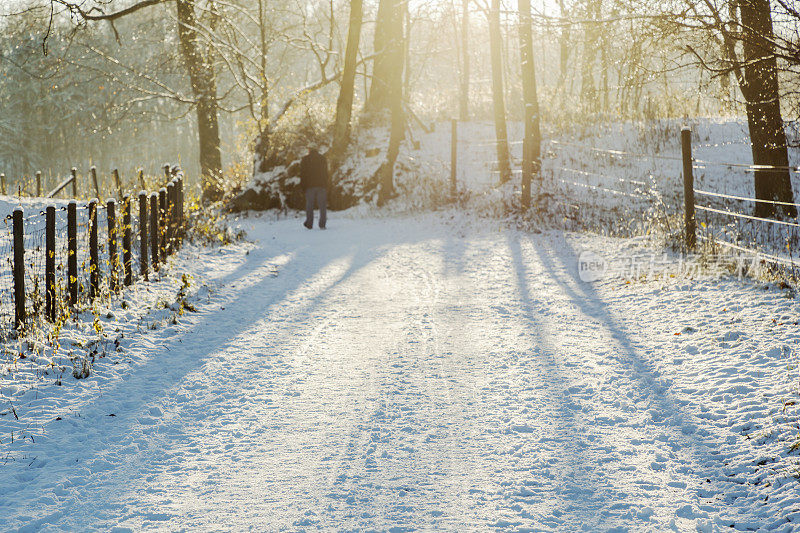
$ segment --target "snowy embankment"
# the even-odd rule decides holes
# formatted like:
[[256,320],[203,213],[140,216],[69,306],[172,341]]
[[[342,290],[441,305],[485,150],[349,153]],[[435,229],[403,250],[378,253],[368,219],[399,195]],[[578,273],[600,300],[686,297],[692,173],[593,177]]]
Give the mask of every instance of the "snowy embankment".
[[609,260],[649,265],[652,252],[637,242],[550,232],[531,234],[509,229],[501,223],[446,211],[412,217],[371,217],[345,213],[333,217],[326,232],[304,230],[297,219],[252,218],[243,224],[253,242],[219,250],[187,249],[179,254],[172,272],[189,272],[204,290],[191,300],[198,310],[157,329],[126,329],[124,350],[95,364],[95,376],[41,389],[38,399],[52,415],[45,420],[35,408],[0,418],[0,434],[28,417],[42,428],[37,438],[0,442],[7,460],[0,470],[0,529],[108,529],[415,530],[597,530],[617,527],[635,530],[798,529],[798,411],[797,302],[778,289],[697,273],[689,277],[674,260],[661,261],[647,277],[611,273],[594,283],[580,281],[577,264],[581,251],[592,250]]
[[[566,180],[595,184],[630,192],[649,192],[653,189],[671,199],[681,199],[676,208],[682,207],[682,173],[680,131],[685,124],[693,131],[693,156],[697,161],[694,174],[696,187],[729,194],[754,196],[752,170],[735,166],[753,164],[746,119],[704,119],[690,121],[668,120],[648,122],[633,122],[581,127],[569,132],[543,132],[542,163],[544,170]],[[493,124],[488,122],[459,123],[458,160],[457,180],[468,190],[478,192],[497,186],[499,178]],[[445,178],[449,176],[451,136],[448,124],[438,124],[435,132],[418,135],[419,150],[406,145],[400,155],[411,165],[415,160],[432,166],[436,161],[439,165],[438,171]],[[514,172],[520,173],[523,129],[521,123],[509,123],[509,145]],[[616,197],[572,186],[570,195],[588,201],[610,201]],[[800,149],[797,130],[788,129],[790,164],[800,165]],[[800,191],[800,181],[794,172],[793,180],[796,196]],[[645,182],[643,186],[631,187],[629,180]]]
[[[752,159],[746,119],[731,119],[669,120],[576,126],[566,131],[543,131],[541,189],[534,183],[533,195],[544,193],[547,199],[543,203],[551,212],[546,217],[552,219],[563,212],[568,218],[588,219],[588,223],[579,226],[607,230],[609,225],[599,220],[610,214],[611,226],[635,228],[634,232],[649,230],[647,221],[656,218],[672,227],[664,228],[669,234],[680,229],[663,220],[683,213],[683,193],[680,132],[682,126],[689,125],[693,132],[693,155],[696,161],[694,174],[696,190],[746,197],[754,196]],[[513,178],[511,186],[500,187],[494,126],[492,122],[467,122],[458,124],[457,166],[456,175],[462,203],[471,211],[501,216],[512,202],[513,191],[519,187],[522,158],[522,123],[508,122],[508,134]],[[428,209],[440,206],[450,199],[451,132],[450,123],[440,122],[429,132],[415,130],[401,147],[395,170],[394,185],[398,197],[395,202],[410,209]],[[358,202],[374,203],[378,195],[372,178],[385,157],[389,132],[379,128],[359,132],[351,147],[351,153],[338,172],[335,204]],[[272,201],[253,205],[277,205],[292,196],[291,205],[302,206],[302,195],[297,186],[299,178],[284,179],[287,170],[281,167],[271,172],[257,175],[244,188],[250,195],[267,195]],[[712,196],[697,196],[698,203],[750,213],[752,202],[723,200]],[[796,129],[788,128],[790,163],[800,165],[800,146]],[[796,196],[800,191],[800,180],[795,172],[792,177]],[[702,222],[707,213],[700,213],[699,217]],[[724,219],[724,225],[736,219]]]

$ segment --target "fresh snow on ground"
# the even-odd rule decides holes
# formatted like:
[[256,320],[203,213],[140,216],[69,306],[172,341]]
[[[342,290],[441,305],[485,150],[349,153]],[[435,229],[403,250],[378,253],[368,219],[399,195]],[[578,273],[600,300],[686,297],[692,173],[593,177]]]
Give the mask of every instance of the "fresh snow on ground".
[[[219,249],[184,248],[170,267],[171,277],[193,274],[192,303],[198,311],[152,328],[120,325],[125,346],[95,362],[91,377],[42,386],[32,404],[0,418],[0,449],[6,459],[0,470],[0,530],[376,530],[635,531],[759,529],[785,531],[800,529],[798,476],[797,302],[778,288],[691,270],[636,241],[555,232],[533,233],[511,229],[503,222],[446,211],[425,214],[380,216],[363,211],[333,214],[327,231],[306,231],[298,218],[253,217],[241,222],[252,242]],[[587,249],[611,261],[626,257],[640,263],[659,257],[655,271],[613,272],[595,283],[580,280],[577,259]],[[33,438],[7,439],[9,430],[33,418],[40,429]]]
[[[710,192],[750,197],[755,195],[752,170],[742,167],[753,163],[746,119],[671,120],[614,123],[606,125],[578,126],[568,131],[545,131],[542,146],[542,166],[546,194],[561,190],[560,195],[574,201],[611,207],[631,203],[631,194],[644,196],[646,204],[655,202],[670,215],[683,209],[683,190],[680,133],[684,124],[692,129],[695,187]],[[457,178],[460,187],[477,197],[488,195],[487,205],[501,205],[496,195],[499,178],[493,122],[470,122],[458,124],[458,149]],[[398,160],[400,188],[410,204],[424,197],[430,180],[446,181],[450,176],[451,132],[449,123],[438,123],[432,133],[416,133],[418,148],[404,143]],[[519,181],[521,172],[523,124],[509,121],[509,145],[515,181]],[[787,128],[789,160],[792,165],[800,165],[800,134],[796,128]],[[357,175],[371,176],[383,156],[368,157],[360,153],[353,163],[358,170]],[[365,135],[364,146],[382,146],[386,144],[382,137],[379,142],[370,135]],[[721,203],[713,197],[697,196],[697,202],[717,206]],[[800,196],[800,176],[795,171],[792,175],[795,196]],[[735,202],[737,209],[748,213],[752,210],[752,202]]]

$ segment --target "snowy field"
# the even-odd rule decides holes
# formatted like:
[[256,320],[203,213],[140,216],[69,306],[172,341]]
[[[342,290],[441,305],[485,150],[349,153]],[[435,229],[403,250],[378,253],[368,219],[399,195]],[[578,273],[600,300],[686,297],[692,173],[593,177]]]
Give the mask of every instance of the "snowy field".
[[[241,222],[253,242],[220,249],[184,248],[170,268],[170,280],[192,273],[191,303],[197,308],[173,324],[147,312],[138,320],[120,321],[121,347],[96,362],[91,377],[42,387],[31,405],[1,417],[0,530],[372,530],[529,531],[800,530],[797,321],[798,303],[778,289],[702,273],[687,275],[677,260],[666,259],[649,276],[612,274],[592,283],[579,279],[577,258],[588,249],[608,259],[647,262],[654,253],[639,242],[554,232],[523,233],[494,220],[473,218],[449,212],[386,216],[353,211],[333,215],[326,232],[305,230],[298,219],[251,218]],[[9,431],[33,419],[39,430],[33,438],[8,439]]]
[[[749,198],[754,196],[752,157],[746,121],[742,119],[704,119],[690,121],[668,120],[575,127],[569,131],[543,132],[541,185],[534,184],[532,194],[545,194],[546,220],[567,220],[563,227],[629,235],[655,231],[673,235],[680,233],[684,202],[680,137],[681,128],[687,124],[692,131],[696,204],[752,215],[753,201],[721,199],[698,191]],[[459,123],[457,177],[460,189],[470,197],[469,209],[490,212],[508,201],[508,190],[500,190],[493,123]],[[403,148],[399,162],[411,169],[408,181],[411,185],[400,193],[413,199],[424,195],[414,187],[418,174],[445,181],[449,178],[451,137],[449,124],[439,123],[433,133],[418,134],[419,149]],[[718,239],[731,240],[772,253],[785,254],[787,227],[697,211],[698,224],[709,223],[700,233],[711,233]],[[509,122],[509,140],[514,184],[519,184],[522,152],[522,125]],[[790,164],[800,165],[800,136],[794,126],[787,129]],[[800,177],[796,171],[791,174],[795,197],[800,197]],[[793,241],[800,241],[796,228],[789,228]]]
[[[628,122],[579,128],[568,132],[543,132],[542,163],[544,171],[566,181],[589,183],[628,192],[659,193],[673,201],[680,199],[671,208],[682,208],[682,171],[680,133],[682,126],[689,126],[692,132],[695,186],[699,189],[750,197],[754,195],[752,170],[744,167],[753,163],[746,120],[740,119],[704,119],[687,121],[667,120],[648,122]],[[459,123],[459,181],[472,190],[497,186],[498,179],[493,123]],[[419,136],[420,149],[417,156],[424,161],[433,160],[441,162],[444,175],[449,175],[450,149],[450,131],[446,124],[438,124],[435,132]],[[521,123],[509,123],[509,144],[514,172],[518,173],[521,166],[523,129]],[[790,164],[797,166],[800,162],[800,132],[787,127]],[[579,187],[571,187],[572,195],[586,195],[595,194]],[[800,194],[800,182],[796,173],[792,173],[795,195]],[[601,200],[605,202],[616,199],[613,195],[602,195]]]

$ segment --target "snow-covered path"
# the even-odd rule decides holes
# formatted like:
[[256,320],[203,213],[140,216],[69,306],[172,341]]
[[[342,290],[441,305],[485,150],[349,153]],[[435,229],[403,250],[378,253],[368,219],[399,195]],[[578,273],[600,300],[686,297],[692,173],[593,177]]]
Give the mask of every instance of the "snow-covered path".
[[[98,394],[89,404],[47,425],[47,437],[25,446],[32,462],[15,461],[0,468],[0,528],[218,530],[576,530],[757,527],[793,529],[791,496],[799,490],[792,475],[770,465],[793,469],[793,456],[781,456],[759,470],[759,453],[741,423],[755,420],[756,429],[775,423],[791,390],[789,370],[796,335],[772,330],[774,315],[798,309],[779,294],[734,281],[687,281],[675,284],[584,283],[577,278],[576,258],[583,245],[614,246],[613,241],[505,230],[499,223],[481,221],[440,224],[433,217],[335,220],[327,232],[303,230],[297,220],[249,223],[254,246],[230,260],[228,271],[216,281],[220,291],[176,328],[139,337],[132,348],[151,355],[122,380]],[[755,333],[728,338],[733,311],[737,329]],[[779,429],[775,429],[775,450],[786,450]]]

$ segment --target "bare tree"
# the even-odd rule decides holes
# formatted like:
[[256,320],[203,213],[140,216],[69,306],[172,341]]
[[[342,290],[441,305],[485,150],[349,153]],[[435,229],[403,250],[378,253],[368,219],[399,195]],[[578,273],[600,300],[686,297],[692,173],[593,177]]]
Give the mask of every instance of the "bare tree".
[[569,15],[565,0],[558,0],[561,16],[560,22],[561,26],[559,40],[559,76],[558,87],[563,90],[566,86],[566,82],[568,73],[569,60],[571,40],[571,31],[572,25],[568,23]]
[[[195,0],[175,0],[178,24],[179,47],[187,68],[193,93],[197,118],[203,193],[204,199],[215,200],[221,196],[220,179],[222,175],[222,169],[218,115],[218,103],[215,73],[207,51],[203,49],[197,31],[198,22],[195,10]],[[127,17],[147,7],[166,2],[168,0],[144,0],[114,12],[106,13],[99,7],[95,6],[85,10],[82,2],[68,2],[64,0],[50,0],[66,7],[70,11],[85,21],[108,21],[116,33],[115,23],[122,18]]]
[[222,164],[218,115],[216,76],[207,52],[202,49],[196,28],[196,16],[193,2],[189,0],[176,0],[179,39],[181,51],[188,71],[193,92],[195,97],[199,140],[203,197],[211,201],[219,199],[222,194],[221,180],[222,174]]
[[[381,90],[386,90],[391,116],[390,138],[385,160],[379,168],[376,175],[379,188],[378,203],[382,204],[394,196],[394,182],[393,178],[395,162],[399,154],[399,148],[405,134],[405,114],[403,110],[403,78],[405,61],[404,57],[406,48],[404,41],[407,37],[404,27],[407,12],[406,7],[407,0],[401,0],[390,4],[390,10],[385,21],[384,29],[390,32],[392,38],[386,42],[385,56],[381,58],[387,71],[392,76],[386,79],[386,84]],[[377,81],[373,80],[373,90]]]
[[[756,168],[754,174],[755,197],[765,201],[755,203],[755,216],[768,217],[780,216],[781,212],[791,217],[797,217],[797,210],[794,206],[784,122],[781,111],[781,94],[779,85],[777,56],[780,52],[787,53],[787,47],[775,34],[772,19],[772,10],[769,0],[732,0],[727,4],[721,5],[705,0],[705,12],[694,8],[693,29],[704,29],[708,32],[721,36],[724,52],[724,57],[709,57],[690,45],[689,50],[698,58],[701,65],[719,76],[734,73],[744,100],[751,141],[751,150],[754,164],[765,168]],[[778,205],[769,202],[782,202],[790,205]]]
[[587,109],[595,110],[597,105],[597,91],[594,78],[595,64],[597,57],[597,43],[599,38],[600,28],[599,22],[601,11],[601,0],[586,0],[584,8],[586,20],[584,24],[584,37],[583,58],[581,74],[581,97],[583,102]]
[[470,0],[462,0],[461,5],[462,9],[461,14],[461,63],[459,93],[459,117],[461,121],[467,121],[469,118],[469,102],[470,80],[470,56],[469,37],[470,16],[469,14]]
[[541,153],[541,143],[540,118],[534,57],[533,50],[531,4],[530,0],[519,0],[520,22],[520,29],[521,67],[523,91],[525,135],[523,143],[522,206],[527,209],[530,205],[532,175],[539,172]]
[[400,21],[401,16],[398,12],[400,0],[380,0],[376,18],[373,49],[375,56],[369,93],[364,108],[365,113],[378,113],[390,109],[391,101],[392,82],[396,79],[396,68],[403,68],[396,64],[395,49],[396,43],[402,40],[402,29]]
[[500,23],[500,0],[492,0],[491,5],[486,12],[489,24],[492,83],[492,96],[496,137],[496,146],[498,162],[498,168],[500,175],[500,183],[506,183],[511,177],[511,171],[505,108],[505,95],[503,77],[502,47],[503,47]]
[[[773,46],[774,36],[769,0],[738,0],[737,4],[741,17],[743,53],[740,86],[745,98],[754,164],[759,165],[771,165],[779,168],[772,170],[756,170],[755,175],[755,196],[760,199],[793,203],[793,197],[784,124],[781,114],[777,64]],[[755,210],[756,216],[774,216],[780,211],[775,204],[758,202]],[[797,217],[797,209],[792,205],[785,210],[790,217]]]
[[351,0],[348,35],[346,48],[344,65],[337,102],[335,119],[333,127],[332,142],[329,158],[332,168],[336,167],[346,148],[349,141],[352,109],[354,96],[356,67],[358,60],[358,53],[363,15],[362,10],[362,0]]

